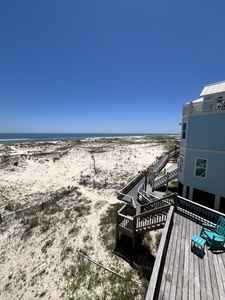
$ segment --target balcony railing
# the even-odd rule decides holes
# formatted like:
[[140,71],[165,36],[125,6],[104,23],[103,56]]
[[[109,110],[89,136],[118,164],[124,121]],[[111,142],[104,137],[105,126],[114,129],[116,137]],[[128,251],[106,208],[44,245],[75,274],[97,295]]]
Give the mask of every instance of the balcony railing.
[[184,105],[183,108],[183,116],[186,115],[193,114],[201,112],[219,111],[224,110],[225,112],[225,104],[224,100],[213,99],[209,100],[202,100],[204,99],[194,102],[190,102]]

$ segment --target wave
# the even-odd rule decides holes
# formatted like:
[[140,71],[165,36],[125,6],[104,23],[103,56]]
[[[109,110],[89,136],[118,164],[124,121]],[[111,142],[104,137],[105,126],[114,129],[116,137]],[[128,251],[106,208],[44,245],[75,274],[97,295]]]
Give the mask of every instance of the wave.
[[30,140],[27,138],[23,138],[11,139],[5,138],[7,139],[0,139],[0,141],[19,141],[22,140],[20,141],[25,140]]

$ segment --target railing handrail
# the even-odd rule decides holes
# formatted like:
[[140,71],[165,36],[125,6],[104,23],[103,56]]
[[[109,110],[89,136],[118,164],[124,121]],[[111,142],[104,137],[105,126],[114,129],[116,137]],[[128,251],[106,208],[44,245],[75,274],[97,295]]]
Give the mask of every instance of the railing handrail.
[[[120,193],[120,195],[124,196],[122,197],[126,197],[130,198],[131,201],[128,203],[132,204],[132,206],[136,208],[136,204],[133,197],[127,194]],[[127,200],[122,199],[125,201]]]
[[124,209],[125,209],[127,204],[124,204],[118,211],[117,213],[119,214],[120,213],[121,214]]
[[[180,196],[177,196],[177,205],[178,211],[182,211],[185,215],[191,216],[193,218],[197,221],[201,222],[205,222],[213,224],[216,224],[219,217],[220,216],[221,216],[225,217],[225,214],[202,205]],[[193,211],[181,207],[181,204],[179,204],[179,199],[185,203],[186,202],[187,203],[189,207],[193,207]],[[204,218],[203,216],[204,214]]]
[[173,198],[173,197],[177,197],[177,193],[175,192],[176,193],[172,193],[168,195],[166,195],[160,199],[164,200],[170,198],[174,199]]
[[125,191],[125,190],[130,188],[130,186],[133,186],[144,177],[144,171],[146,171],[150,169],[155,166],[158,162],[160,160],[157,160],[152,163],[146,168],[141,172],[134,178],[123,187],[118,193],[118,195],[124,195],[123,191]]
[[[147,205],[148,204],[152,203],[150,202],[152,201],[140,192],[138,194],[144,198],[144,199],[148,201]],[[142,206],[142,205],[141,204],[141,206]]]
[[158,291],[161,281],[162,271],[167,250],[171,231],[174,211],[174,207],[172,206],[171,206],[169,211],[162,235],[157,253],[156,259],[154,263],[154,265],[151,276],[147,292],[145,300],[152,300],[157,299],[157,295]]
[[215,212],[222,216],[225,216],[225,214],[222,213],[218,211],[215,211],[215,210],[200,204],[192,201],[188,199],[178,195],[177,198],[181,199],[191,204],[193,204],[200,207],[204,209],[208,209],[206,210],[210,211],[214,213]]
[[157,174],[161,171],[166,164],[168,160],[169,156],[169,154],[164,155],[161,159],[162,160],[158,167],[154,170],[154,173]]
[[156,214],[161,212],[164,211],[171,206],[171,204],[168,204],[161,206],[150,210],[146,212],[141,213],[137,215],[134,215],[133,218],[144,217]]
[[127,219],[133,221],[133,217],[128,215],[123,215],[125,214],[118,213],[118,216],[120,216],[124,218],[125,219]]

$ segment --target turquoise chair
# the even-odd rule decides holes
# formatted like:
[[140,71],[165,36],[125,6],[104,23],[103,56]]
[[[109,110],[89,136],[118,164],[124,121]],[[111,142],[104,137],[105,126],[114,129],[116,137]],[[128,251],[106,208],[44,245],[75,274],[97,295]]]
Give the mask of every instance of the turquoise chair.
[[220,216],[215,226],[207,224],[202,224],[202,228],[200,236],[206,240],[206,243],[208,247],[208,249],[213,250],[225,250],[224,243],[225,245],[225,218],[224,218],[221,216]]

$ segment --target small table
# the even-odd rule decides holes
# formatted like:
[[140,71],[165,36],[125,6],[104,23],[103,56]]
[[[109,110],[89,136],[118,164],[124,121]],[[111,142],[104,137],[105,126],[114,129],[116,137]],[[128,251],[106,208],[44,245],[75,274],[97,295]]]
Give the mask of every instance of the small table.
[[204,251],[206,240],[198,235],[196,234],[192,236],[191,245],[191,250],[195,253],[201,255],[203,258],[204,252]]

